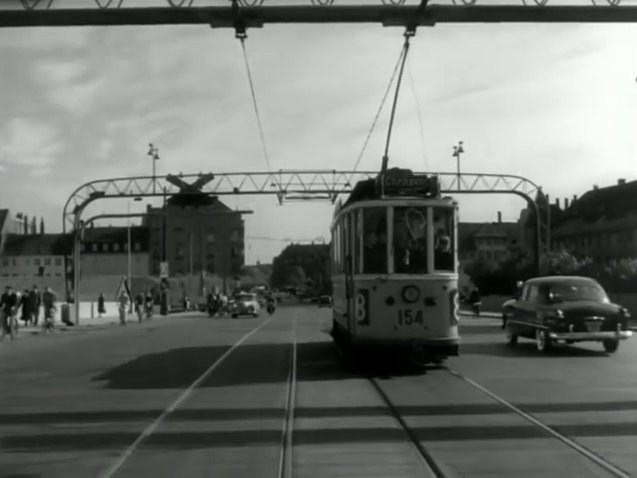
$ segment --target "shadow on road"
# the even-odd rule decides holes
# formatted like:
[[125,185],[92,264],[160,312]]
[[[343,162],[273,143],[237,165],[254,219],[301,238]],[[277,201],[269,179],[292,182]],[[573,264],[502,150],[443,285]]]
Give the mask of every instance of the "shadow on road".
[[[217,360],[228,350],[227,346],[175,348],[164,352],[144,355],[110,369],[93,378],[93,381],[103,381],[107,389],[179,389],[186,388],[201,376]],[[299,381],[361,379],[370,375],[382,378],[398,376],[421,375],[427,371],[424,367],[390,355],[367,357],[346,366],[338,360],[332,342],[323,341],[299,343],[297,347],[297,377]],[[243,345],[235,350],[199,387],[218,387],[270,383],[282,383],[286,381],[291,350],[291,344],[265,344]]]

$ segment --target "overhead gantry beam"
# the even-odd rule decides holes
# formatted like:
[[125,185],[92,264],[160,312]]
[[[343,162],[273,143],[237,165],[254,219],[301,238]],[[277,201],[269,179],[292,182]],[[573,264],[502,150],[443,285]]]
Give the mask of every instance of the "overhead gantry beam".
[[193,1],[159,0],[149,1],[146,7],[127,6],[126,0],[99,0],[76,2],[81,8],[68,8],[56,5],[68,5],[69,1],[43,0],[5,0],[0,3],[0,27],[78,26],[133,25],[187,25],[206,24],[216,28],[235,28],[238,20],[245,28],[259,28],[266,24],[303,23],[373,23],[385,26],[432,26],[439,23],[626,23],[637,22],[637,2],[633,0],[576,0],[576,5],[564,5],[556,0],[512,0],[507,4],[494,0],[459,1],[455,0],[430,5],[423,11],[419,11],[418,2],[411,4],[396,4],[402,2],[370,2],[366,5],[318,5],[306,0],[303,4],[283,6],[272,0],[257,6],[240,6],[237,14],[228,1],[209,1],[210,6],[192,6]]
[[[294,200],[327,200],[334,202],[340,194],[349,194],[358,181],[377,177],[378,171],[297,170],[293,171],[281,170],[277,172],[264,172],[185,174],[178,175],[179,181],[175,181],[173,175],[162,177],[145,176],[102,179],[88,182],[78,187],[69,197],[64,207],[63,216],[63,231],[77,229],[81,212],[90,202],[104,198],[156,197],[169,196],[182,192],[179,183],[195,183],[202,186],[197,190],[203,193],[213,195],[275,195],[280,202]],[[470,192],[517,193],[532,199],[542,190],[539,186],[524,177],[512,175],[465,173],[460,174],[449,172],[427,172],[426,174],[438,176],[443,193]]]

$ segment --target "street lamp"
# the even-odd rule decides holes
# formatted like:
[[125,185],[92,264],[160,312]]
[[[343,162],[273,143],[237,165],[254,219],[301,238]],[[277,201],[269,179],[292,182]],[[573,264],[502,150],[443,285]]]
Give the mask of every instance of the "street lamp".
[[[131,241],[131,224],[130,217],[128,217],[127,220],[127,282],[129,290],[131,295],[130,300],[129,313],[133,313],[133,307],[132,286],[131,282],[132,274],[132,264]],[[127,203],[127,214],[130,215],[130,207],[131,203],[130,199]],[[133,200],[137,202],[142,201],[142,197],[135,197]]]
[[153,189],[153,194],[156,194],[156,163],[160,158],[158,152],[158,148],[151,143],[149,143],[149,150],[147,154],[151,157],[152,163],[152,167]]
[[463,146],[463,141],[459,141],[458,145],[457,146],[453,146],[453,152],[452,157],[455,157],[457,161],[457,187],[459,191],[461,189],[460,174],[460,155],[465,152],[464,151]]

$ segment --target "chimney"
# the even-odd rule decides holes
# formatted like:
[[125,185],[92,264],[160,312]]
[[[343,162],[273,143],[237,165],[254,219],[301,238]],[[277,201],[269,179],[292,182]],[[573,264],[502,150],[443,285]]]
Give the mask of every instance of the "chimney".
[[502,216],[501,211],[498,211],[497,216],[497,222],[500,223],[502,222]]
[[41,217],[40,224],[40,234],[43,235],[45,234],[45,227],[43,217]]
[[23,220],[23,225],[24,233],[25,235],[29,234],[28,227],[28,217],[25,213]]
[[572,200],[573,204],[577,199],[577,195],[573,195]]
[[594,190],[598,190],[599,188],[600,187],[596,184],[594,184],[593,187]]
[[560,200],[561,199],[557,198],[555,200],[555,205],[558,210],[560,210]]
[[626,184],[626,179],[624,178],[619,178],[621,179],[618,179],[617,183],[620,187],[621,186]]
[[569,198],[565,198],[564,202],[564,206],[565,210],[568,209],[569,205]]
[[37,227],[35,215],[32,219],[31,224],[31,234],[35,235],[36,233],[37,235]]

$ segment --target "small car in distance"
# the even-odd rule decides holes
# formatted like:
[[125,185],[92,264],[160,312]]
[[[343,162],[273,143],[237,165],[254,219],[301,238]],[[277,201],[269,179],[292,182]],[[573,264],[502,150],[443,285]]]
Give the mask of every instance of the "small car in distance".
[[259,316],[260,306],[256,294],[250,293],[241,293],[235,297],[231,309],[231,314],[232,318],[236,318],[241,315],[250,315],[256,318]]
[[332,305],[332,300],[331,296],[327,295],[322,295],[317,300],[319,308],[326,307],[330,308]]
[[632,334],[628,329],[628,319],[630,315],[627,309],[611,302],[602,286],[595,280],[587,277],[573,276],[547,276],[527,280],[515,298],[503,303],[503,325],[508,343],[513,346],[517,344],[518,338],[527,338],[535,340],[537,349],[542,352],[549,351],[554,343],[561,342],[571,344],[576,342],[591,341],[601,342],[606,353],[614,353],[618,348],[620,341],[628,339]]

